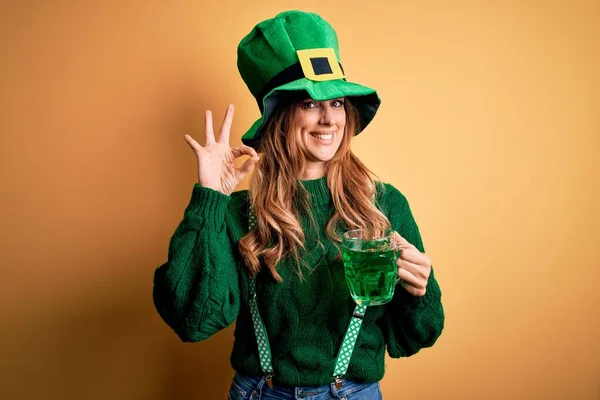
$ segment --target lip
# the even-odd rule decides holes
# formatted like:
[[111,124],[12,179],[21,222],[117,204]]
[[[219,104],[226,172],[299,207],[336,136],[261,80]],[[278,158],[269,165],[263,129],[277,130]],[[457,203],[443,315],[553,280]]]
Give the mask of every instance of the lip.
[[[310,133],[310,136],[313,141],[320,145],[328,146],[334,143],[334,139],[336,131],[329,131],[325,132],[321,131],[315,131]],[[330,139],[321,139],[314,135],[331,135]]]

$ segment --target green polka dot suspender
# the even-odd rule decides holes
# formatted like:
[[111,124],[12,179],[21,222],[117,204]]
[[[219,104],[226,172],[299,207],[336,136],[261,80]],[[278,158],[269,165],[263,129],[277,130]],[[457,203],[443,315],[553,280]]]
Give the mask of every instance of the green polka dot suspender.
[[341,381],[341,379],[345,374],[348,368],[351,356],[357,339],[367,306],[363,305],[357,305],[355,309],[348,328],[341,346],[339,350],[334,371],[334,378],[336,379],[336,383]]
[[[266,331],[259,312],[256,296],[256,278],[251,276],[249,289],[250,295],[249,304],[256,337],[260,363],[268,386],[273,389],[272,381],[274,374],[272,363],[272,355]],[[361,305],[357,305],[355,309],[348,328],[338,353],[333,375],[334,381],[337,389],[340,389],[342,385],[342,380],[348,368],[349,364],[366,310],[367,306]],[[250,205],[249,216],[249,231],[256,227],[256,217]]]
[[269,341],[268,340],[266,331],[259,312],[256,297],[256,285],[255,278],[251,276],[250,291],[250,299],[249,303],[251,315],[254,327],[254,331],[256,337],[260,363],[267,383],[270,388],[273,388],[272,379],[274,375],[272,364],[272,359]]

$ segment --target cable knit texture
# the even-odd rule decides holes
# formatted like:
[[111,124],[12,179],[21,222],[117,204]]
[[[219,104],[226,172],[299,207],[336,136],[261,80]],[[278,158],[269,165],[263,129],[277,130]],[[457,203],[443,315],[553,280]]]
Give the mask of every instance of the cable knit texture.
[[[167,262],[155,271],[153,296],[155,305],[161,316],[184,342],[203,341],[236,321],[235,338],[231,359],[232,367],[240,373],[255,376],[262,375],[248,302],[249,281],[237,244],[248,228],[248,191],[238,191],[229,196],[196,184],[182,220],[171,239]],[[330,193],[325,178],[301,182],[311,196],[311,210],[318,225],[316,229],[304,215],[300,219],[306,235],[305,245],[307,250],[303,257],[309,267],[304,269],[304,279],[300,280],[291,261],[283,261],[277,266],[284,282],[278,285],[266,271],[257,276],[257,294],[259,309],[266,328],[272,351],[275,380],[280,384],[296,386],[317,386],[331,383],[336,357],[355,307],[346,284],[342,262],[337,248],[327,240],[325,228],[334,211]],[[432,271],[425,296],[416,298],[397,285],[393,301],[383,306],[371,306],[367,310],[345,378],[362,382],[376,382],[384,376],[385,350],[393,358],[412,356],[422,348],[432,346],[442,332],[444,320],[440,289]],[[393,228],[421,251],[425,251],[420,234],[405,196],[390,184],[378,184],[377,205],[389,219]]]

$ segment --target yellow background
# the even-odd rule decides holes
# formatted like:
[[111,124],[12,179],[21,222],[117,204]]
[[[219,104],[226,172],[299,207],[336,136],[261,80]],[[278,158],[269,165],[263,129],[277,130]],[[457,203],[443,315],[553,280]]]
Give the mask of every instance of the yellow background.
[[354,143],[355,152],[384,180],[392,183],[408,197],[442,288],[447,320],[445,330],[435,346],[407,359],[389,360],[382,388],[385,399],[600,399],[600,301],[598,247],[600,176],[595,157],[600,147],[600,56],[599,3],[591,1],[308,1],[248,2],[194,1],[53,1],[3,2],[0,11],[0,183],[1,255],[0,396],[4,399],[225,399],[232,373],[228,363],[233,334],[231,328],[202,343],[182,344],[157,315],[151,300],[153,270],[166,260],[168,241],[182,215],[196,178],[195,158],[182,137],[187,132],[202,140],[204,109],[212,109],[219,124],[228,103],[237,105],[232,142],[237,144],[242,133],[258,116],[258,109],[236,70],[236,45],[256,23],[291,7],[318,12],[333,24],[340,38],[341,57],[348,79],[377,88],[384,102],[375,121]]

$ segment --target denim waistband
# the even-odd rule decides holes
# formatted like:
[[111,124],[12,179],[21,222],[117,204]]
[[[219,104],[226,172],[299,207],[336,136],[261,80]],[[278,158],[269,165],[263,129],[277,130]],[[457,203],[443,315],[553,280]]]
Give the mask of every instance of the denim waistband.
[[320,386],[301,386],[295,387],[291,386],[279,385],[274,381],[273,389],[268,388],[263,377],[254,377],[236,373],[233,380],[242,390],[248,393],[256,390],[269,393],[270,394],[283,399],[306,399],[317,398],[321,395],[329,394],[334,398],[342,398],[358,391],[367,389],[371,386],[378,386],[378,382],[372,383],[362,383],[350,380],[342,380],[342,386],[337,390],[334,383]]

